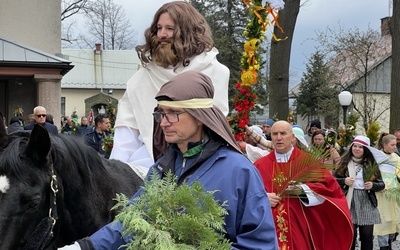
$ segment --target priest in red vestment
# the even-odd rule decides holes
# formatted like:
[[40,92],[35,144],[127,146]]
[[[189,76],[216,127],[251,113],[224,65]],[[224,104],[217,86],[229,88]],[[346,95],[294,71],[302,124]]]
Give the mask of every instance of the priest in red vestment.
[[[352,244],[353,236],[353,227],[346,199],[339,185],[327,168],[323,168],[319,160],[313,160],[312,156],[291,145],[295,139],[291,124],[285,121],[278,121],[272,126],[271,137],[275,149],[268,155],[259,159],[254,163],[262,177],[271,205],[276,228],[279,246],[281,250],[349,250]],[[308,176],[303,173],[312,171],[317,174]],[[316,179],[305,182],[301,181],[312,177]]]

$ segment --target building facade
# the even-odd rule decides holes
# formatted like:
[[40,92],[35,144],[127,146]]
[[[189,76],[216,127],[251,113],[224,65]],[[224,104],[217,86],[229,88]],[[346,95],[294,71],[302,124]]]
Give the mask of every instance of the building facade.
[[62,79],[61,102],[62,106],[61,111],[62,115],[70,116],[74,111],[80,117],[87,116],[90,111],[93,111],[94,115],[101,113],[101,109],[106,107],[110,100],[115,108],[125,91],[127,82],[132,75],[136,72],[140,65],[140,62],[136,52],[131,50],[101,50],[101,44],[96,44],[96,50],[86,49],[62,49],[63,56],[66,60],[71,61],[74,68]]
[[61,20],[60,16],[61,4],[61,0],[38,0],[34,1],[2,1],[0,5],[0,96],[0,110],[7,121],[14,115],[15,110],[19,109],[23,110],[25,116],[33,112],[33,108],[38,105],[42,105],[46,108],[48,113],[56,117],[61,116],[61,79],[72,67],[68,61],[60,57],[61,49]]

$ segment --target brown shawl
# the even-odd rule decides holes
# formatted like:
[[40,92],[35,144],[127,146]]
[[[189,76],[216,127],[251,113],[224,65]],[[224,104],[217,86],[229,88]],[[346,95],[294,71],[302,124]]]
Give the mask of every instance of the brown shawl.
[[[193,71],[189,71],[180,74],[171,79],[171,80],[162,86],[156,97],[157,101],[168,99],[174,101],[182,101],[205,98],[213,98],[214,94],[214,88],[211,79],[203,73]],[[229,124],[220,109],[214,105],[209,108],[184,108],[186,111],[205,125],[209,129],[219,136],[231,146],[240,152],[240,150],[232,133],[231,132]],[[156,144],[161,145],[160,141],[156,142],[156,136],[160,139],[159,134],[154,137],[154,156],[157,158],[164,152],[165,146],[165,142],[162,148],[157,148]],[[155,127],[154,133],[159,133],[161,129]]]

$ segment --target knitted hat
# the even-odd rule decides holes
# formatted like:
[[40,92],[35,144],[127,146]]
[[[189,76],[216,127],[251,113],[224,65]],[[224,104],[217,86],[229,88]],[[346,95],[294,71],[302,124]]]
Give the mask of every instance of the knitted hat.
[[250,127],[253,131],[262,136],[264,135],[262,130],[259,126],[255,125],[254,125]]
[[317,119],[312,121],[311,120],[310,127],[310,128],[313,127],[318,127],[316,128],[321,129],[321,122]]
[[363,146],[369,147],[370,145],[370,139],[368,137],[359,135],[360,136],[356,136],[353,141],[353,143],[357,143],[362,145]]
[[375,160],[379,165],[380,170],[382,171],[389,172],[393,172],[394,174],[395,168],[391,165],[385,163],[389,163],[389,159],[388,158],[383,152],[375,148],[370,146],[370,140],[368,137],[359,135],[354,138],[354,139],[351,145],[351,146],[356,143],[357,144],[361,145],[364,147],[368,148],[372,154]]
[[275,121],[269,118],[265,120],[264,124],[267,124],[271,127],[275,122]]

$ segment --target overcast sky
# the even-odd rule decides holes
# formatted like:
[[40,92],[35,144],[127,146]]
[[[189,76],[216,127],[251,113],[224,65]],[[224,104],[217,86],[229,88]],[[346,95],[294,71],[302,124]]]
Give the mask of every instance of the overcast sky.
[[[292,87],[299,82],[309,57],[315,50],[316,43],[312,39],[316,37],[316,31],[325,31],[328,26],[334,30],[338,29],[339,24],[347,30],[357,28],[363,31],[367,30],[368,26],[375,30],[380,30],[380,26],[381,18],[391,15],[392,11],[390,8],[390,0],[309,0],[304,4],[305,0],[302,0],[302,6],[298,16],[293,39],[291,60],[290,67],[290,83]],[[116,3],[123,6],[127,16],[131,21],[133,28],[138,34],[138,41],[142,42],[144,30],[149,26],[157,9],[165,3],[171,0],[146,0],[142,1],[136,0],[115,0]]]

